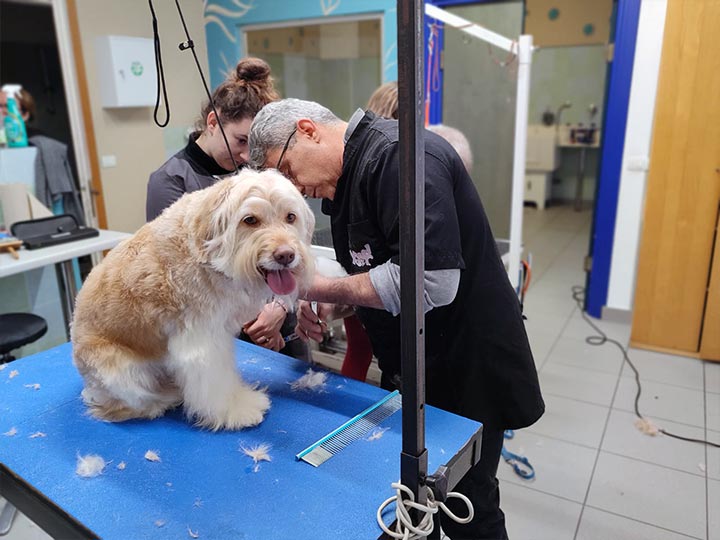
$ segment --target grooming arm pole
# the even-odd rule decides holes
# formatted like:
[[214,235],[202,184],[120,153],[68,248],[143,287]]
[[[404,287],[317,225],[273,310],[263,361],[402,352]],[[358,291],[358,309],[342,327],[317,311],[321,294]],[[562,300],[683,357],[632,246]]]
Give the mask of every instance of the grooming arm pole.
[[425,446],[425,366],[424,313],[422,301],[424,297],[424,186],[424,101],[423,88],[424,0],[397,0],[398,44],[399,154],[401,317],[402,418],[401,483],[410,489],[418,502],[425,503],[425,491],[420,489],[427,473],[427,452]]
[[509,268],[509,277],[513,287],[517,288],[519,281],[519,275],[522,250],[522,229],[525,174],[530,78],[533,45],[532,47],[532,35],[520,35],[518,43],[518,75],[516,101],[515,130],[511,206]]

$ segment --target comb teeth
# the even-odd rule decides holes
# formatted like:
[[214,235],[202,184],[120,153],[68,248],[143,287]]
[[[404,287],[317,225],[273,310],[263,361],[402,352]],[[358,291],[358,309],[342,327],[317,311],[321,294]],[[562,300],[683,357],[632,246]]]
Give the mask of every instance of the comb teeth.
[[327,461],[334,455],[338,453],[350,444],[363,437],[371,430],[375,428],[384,420],[402,407],[402,399],[399,393],[396,391],[385,398],[359,415],[350,420],[330,435],[325,437],[301,452],[296,457],[316,467]]

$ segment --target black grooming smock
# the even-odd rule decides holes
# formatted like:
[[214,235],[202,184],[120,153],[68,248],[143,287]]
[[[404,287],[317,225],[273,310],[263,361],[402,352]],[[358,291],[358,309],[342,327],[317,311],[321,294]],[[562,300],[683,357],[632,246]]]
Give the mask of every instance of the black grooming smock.
[[163,210],[171,205],[186,193],[206,188],[217,182],[219,178],[232,173],[223,168],[211,157],[202,150],[196,142],[199,133],[195,133],[190,138],[187,145],[173,156],[157,170],[151,174],[148,184],[146,206],[146,220],[150,221],[156,218]]
[[[523,428],[533,423],[543,414],[544,409],[535,366],[525,330],[518,299],[510,283],[478,194],[460,158],[443,138],[425,131],[425,270],[461,269],[458,293],[451,304],[433,309],[426,314],[426,394],[428,403],[502,429]],[[345,146],[343,167],[334,198],[323,202],[323,210],[331,216],[332,235],[337,258],[349,274],[365,272],[389,260],[399,265],[398,121],[377,118],[368,111],[356,127]],[[357,312],[369,335],[386,383],[400,373],[400,316],[393,317],[388,311],[358,307]]]

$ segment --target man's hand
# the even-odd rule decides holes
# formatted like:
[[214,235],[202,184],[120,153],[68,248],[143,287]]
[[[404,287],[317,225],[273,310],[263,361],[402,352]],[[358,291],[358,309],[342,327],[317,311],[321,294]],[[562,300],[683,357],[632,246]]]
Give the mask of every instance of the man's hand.
[[317,313],[313,311],[311,303],[306,301],[300,301],[297,315],[298,323],[295,331],[302,341],[307,341],[311,339],[319,343],[323,340],[324,333],[327,331],[327,320],[332,316],[334,305],[325,303],[317,303]]
[[282,305],[274,302],[265,305],[259,316],[255,320],[244,325],[243,330],[250,338],[254,343],[262,347],[277,351],[281,350],[285,345],[280,329],[286,317],[286,312]]

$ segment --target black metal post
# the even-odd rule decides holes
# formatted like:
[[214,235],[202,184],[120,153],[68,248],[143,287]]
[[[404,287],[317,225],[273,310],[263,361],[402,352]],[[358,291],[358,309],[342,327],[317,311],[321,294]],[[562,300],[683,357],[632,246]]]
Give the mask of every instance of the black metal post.
[[425,213],[424,166],[424,101],[423,88],[424,58],[423,54],[424,34],[424,0],[397,0],[398,47],[398,59],[400,215],[401,326],[402,412],[401,482],[414,492],[417,501],[425,503],[425,491],[420,489],[427,474],[427,452],[425,446],[425,353],[423,295],[424,287],[424,217]]

